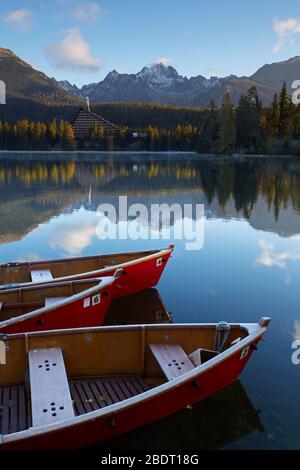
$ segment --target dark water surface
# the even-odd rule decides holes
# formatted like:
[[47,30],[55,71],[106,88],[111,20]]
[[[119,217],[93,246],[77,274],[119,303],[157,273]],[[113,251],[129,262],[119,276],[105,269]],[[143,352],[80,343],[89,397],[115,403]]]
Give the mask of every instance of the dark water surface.
[[109,443],[110,448],[163,448],[300,449],[300,366],[291,364],[292,342],[300,337],[300,161],[291,159],[205,160],[182,155],[165,158],[128,156],[116,159],[112,156],[101,162],[10,161],[0,161],[0,262],[85,255],[168,246],[169,242],[158,240],[99,240],[95,230],[99,220],[96,210],[100,203],[116,202],[119,195],[127,195],[130,203],[142,203],[149,207],[151,203],[200,203],[205,205],[205,244],[201,251],[186,251],[184,240],[176,240],[176,250],[157,289],[176,322],[216,322],[222,320],[233,322],[254,322],[264,315],[273,317],[271,327],[259,349],[254,355],[239,382],[196,406],[137,432],[129,434]]

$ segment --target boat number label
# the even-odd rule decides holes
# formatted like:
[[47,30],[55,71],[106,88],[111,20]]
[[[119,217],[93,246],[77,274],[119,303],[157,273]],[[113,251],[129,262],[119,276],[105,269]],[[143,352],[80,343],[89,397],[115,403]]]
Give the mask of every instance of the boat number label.
[[249,346],[245,348],[244,348],[241,353],[240,357],[240,361],[241,360],[247,356],[249,352],[250,348],[250,346]]
[[84,299],[83,303],[83,307],[85,308],[89,308],[90,306],[94,306],[93,307],[101,303],[101,297],[100,293],[93,296],[92,297],[92,298],[89,297]]
[[100,293],[92,297],[92,306],[94,306],[98,305],[101,301]]

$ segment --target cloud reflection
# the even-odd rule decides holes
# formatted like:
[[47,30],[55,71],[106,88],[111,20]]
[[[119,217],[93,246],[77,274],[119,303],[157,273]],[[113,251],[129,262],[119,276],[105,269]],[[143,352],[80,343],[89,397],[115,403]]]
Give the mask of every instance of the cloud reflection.
[[256,262],[264,266],[269,267],[277,266],[283,269],[287,269],[287,261],[291,261],[300,260],[300,248],[296,248],[294,251],[276,252],[275,249],[274,244],[267,241],[268,240],[261,239],[257,241],[261,249],[261,255],[257,258]]
[[294,340],[300,340],[300,320],[295,320],[294,323],[294,330],[292,334]]
[[50,238],[49,243],[52,248],[58,251],[62,251],[65,255],[70,256],[77,256],[81,254],[83,250],[87,247],[92,244],[92,239],[96,234],[96,225],[95,221],[86,220],[88,221],[81,221],[80,223],[62,224],[56,226],[55,229]]

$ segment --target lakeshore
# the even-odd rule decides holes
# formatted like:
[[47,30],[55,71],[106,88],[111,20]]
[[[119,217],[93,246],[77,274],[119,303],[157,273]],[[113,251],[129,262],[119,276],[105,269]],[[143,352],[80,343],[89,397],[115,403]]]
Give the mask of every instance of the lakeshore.
[[214,160],[243,161],[250,159],[299,159],[300,156],[292,155],[246,154],[221,155],[211,154],[201,154],[197,152],[173,151],[133,151],[60,151],[52,151],[0,150],[0,161],[37,161],[41,160],[46,161],[57,161],[58,159],[62,161],[101,161],[120,160],[133,161],[139,159],[149,159],[149,157],[154,160],[167,160],[178,161],[191,159],[192,160]]

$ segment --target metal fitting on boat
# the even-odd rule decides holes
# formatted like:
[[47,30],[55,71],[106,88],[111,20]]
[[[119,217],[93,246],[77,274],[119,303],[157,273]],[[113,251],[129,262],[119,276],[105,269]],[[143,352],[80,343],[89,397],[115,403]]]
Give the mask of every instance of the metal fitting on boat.
[[230,326],[226,321],[220,321],[216,326],[215,338],[214,345],[214,349],[220,353],[226,348],[227,341],[231,327]]

